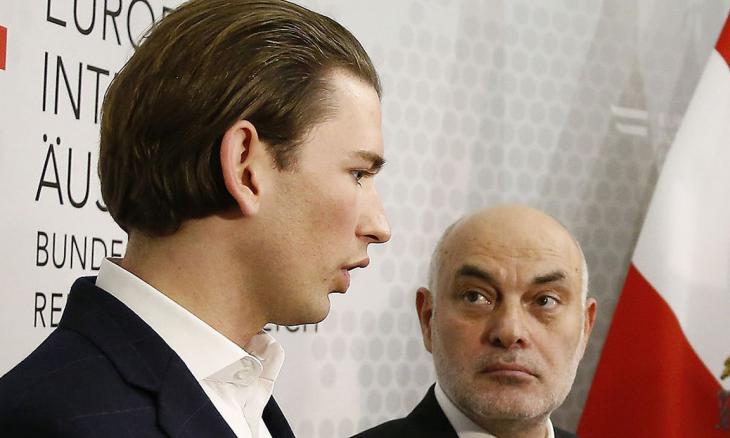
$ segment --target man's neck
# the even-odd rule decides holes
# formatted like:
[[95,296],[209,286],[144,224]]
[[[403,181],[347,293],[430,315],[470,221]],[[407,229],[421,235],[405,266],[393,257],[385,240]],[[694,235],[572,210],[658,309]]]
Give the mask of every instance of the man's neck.
[[243,348],[253,336],[261,330],[269,319],[254,295],[246,290],[245,271],[241,266],[234,266],[219,246],[227,241],[224,236],[210,235],[216,231],[198,224],[186,223],[183,228],[171,236],[151,237],[135,233],[130,234],[127,250],[121,266],[176,302],[235,343]]

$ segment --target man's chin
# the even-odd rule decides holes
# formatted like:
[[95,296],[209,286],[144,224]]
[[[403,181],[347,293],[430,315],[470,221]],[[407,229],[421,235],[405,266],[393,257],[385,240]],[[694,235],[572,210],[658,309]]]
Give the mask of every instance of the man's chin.
[[286,326],[294,326],[308,324],[316,324],[323,321],[328,315],[330,311],[330,301],[328,296],[325,296],[322,300],[316,303],[312,302],[306,303],[307,307],[302,307],[295,309],[288,315],[276,321],[271,321],[276,324]]
[[325,309],[324,309],[318,313],[312,315],[312,319],[307,323],[314,324],[321,322],[326,319],[326,318],[329,314],[330,310],[329,302],[328,300],[328,304]]
[[471,389],[460,395],[458,402],[466,410],[471,411],[483,419],[502,420],[514,420],[541,419],[554,408],[551,403],[547,400],[543,394],[538,394],[523,385],[491,385],[486,389],[480,385],[476,385]]
[[330,311],[330,303],[328,298],[326,304],[318,307],[317,309],[312,309],[310,314],[308,316],[308,321],[304,323],[315,324],[321,322],[329,315]]
[[529,420],[542,421],[547,415],[543,406],[538,406],[535,401],[502,399],[498,399],[490,398],[490,400],[477,400],[472,403],[468,410],[471,410],[484,420],[497,421],[522,421]]

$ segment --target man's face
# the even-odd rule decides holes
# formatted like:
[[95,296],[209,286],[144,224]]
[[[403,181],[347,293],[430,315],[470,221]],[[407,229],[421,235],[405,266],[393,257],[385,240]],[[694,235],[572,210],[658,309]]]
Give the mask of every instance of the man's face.
[[313,128],[297,152],[297,161],[293,170],[273,172],[270,196],[260,206],[266,217],[266,244],[260,256],[257,279],[267,291],[268,307],[274,309],[273,322],[287,325],[321,321],[329,311],[329,292],[346,292],[350,281],[349,270],[368,265],[367,246],[371,243],[383,243],[390,238],[390,230],[373,180],[383,161],[380,102],[377,94],[371,86],[346,74],[337,72],[332,77],[334,111],[331,117]]
[[529,214],[517,209],[482,218],[473,217],[458,225],[444,243],[434,295],[425,289],[419,290],[417,303],[426,347],[432,352],[440,384],[451,400],[475,422],[486,428],[494,421],[542,421],[561,404],[569,392],[593,322],[596,304],[592,299],[584,305],[581,295],[582,258],[571,237],[551,219],[528,210]]

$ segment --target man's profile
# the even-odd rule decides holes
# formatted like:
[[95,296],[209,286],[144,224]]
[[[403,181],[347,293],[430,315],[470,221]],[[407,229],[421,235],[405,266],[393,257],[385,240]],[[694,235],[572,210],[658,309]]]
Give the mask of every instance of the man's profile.
[[533,438],[574,436],[551,425],[550,415],[565,399],[571,387],[594,322],[596,309],[595,299],[587,297],[588,274],[582,251],[568,231],[553,218],[528,207],[509,205],[479,211],[459,220],[445,232],[433,255],[428,288],[420,288],[417,293],[416,305],[425,347],[432,353],[438,381],[420,403],[407,417],[385,423],[362,433],[358,437],[463,437]]
[[0,380],[0,430],[3,436],[128,437],[291,437],[291,429],[270,394],[284,357],[280,345],[261,329],[269,322],[286,325],[320,322],[329,312],[329,294],[348,290],[350,270],[368,265],[367,245],[388,241],[390,231],[372,179],[384,163],[380,108],[380,82],[370,59],[355,37],[335,21],[284,0],[191,0],[156,25],[109,87],[102,110],[99,169],[103,197],[113,219],[130,235],[124,259],[104,261],[97,278],[81,278],[73,285],[60,326],[27,358]]

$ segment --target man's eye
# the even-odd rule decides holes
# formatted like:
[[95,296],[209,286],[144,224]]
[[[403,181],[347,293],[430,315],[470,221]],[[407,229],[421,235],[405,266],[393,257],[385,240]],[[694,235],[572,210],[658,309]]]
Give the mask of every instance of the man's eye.
[[555,298],[551,296],[547,295],[542,295],[537,298],[536,302],[540,307],[547,308],[553,308],[558,305],[558,300]]
[[360,181],[370,173],[364,170],[353,170],[350,172],[353,177],[358,185],[362,182]]
[[476,291],[467,291],[463,297],[466,302],[471,304],[490,303],[490,301],[483,293]]

